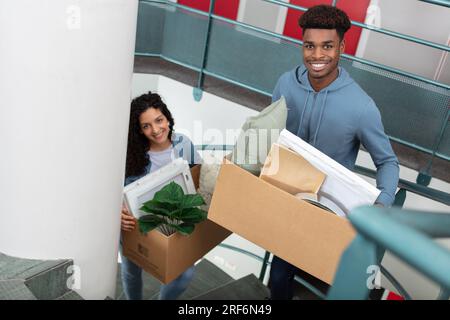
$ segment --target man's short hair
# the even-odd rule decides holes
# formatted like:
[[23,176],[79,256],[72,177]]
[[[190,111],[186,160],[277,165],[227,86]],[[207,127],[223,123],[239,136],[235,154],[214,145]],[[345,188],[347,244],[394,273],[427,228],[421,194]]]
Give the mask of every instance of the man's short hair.
[[299,21],[299,25],[302,29],[303,35],[306,29],[336,29],[337,32],[341,41],[344,37],[345,32],[351,27],[351,23],[349,18],[347,14],[342,10],[333,6],[327,5],[318,5],[310,8],[300,17]]

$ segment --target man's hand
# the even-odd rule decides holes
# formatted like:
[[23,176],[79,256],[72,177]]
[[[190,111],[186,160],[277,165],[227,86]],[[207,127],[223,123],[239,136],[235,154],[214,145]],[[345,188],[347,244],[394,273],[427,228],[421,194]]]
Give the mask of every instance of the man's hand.
[[128,232],[134,230],[134,229],[136,225],[136,220],[129,212],[127,208],[123,205],[122,207],[121,214],[121,229],[122,231],[126,231]]

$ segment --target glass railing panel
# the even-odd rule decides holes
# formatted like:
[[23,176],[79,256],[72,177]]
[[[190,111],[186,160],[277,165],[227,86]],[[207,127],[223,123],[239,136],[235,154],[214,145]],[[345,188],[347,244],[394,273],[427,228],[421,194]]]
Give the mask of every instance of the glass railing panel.
[[[443,122],[447,114],[450,100],[450,91],[442,88],[374,67],[342,58],[341,64],[350,74],[353,78],[374,100],[381,113],[386,133],[398,141],[414,145],[431,152],[436,145],[437,138],[440,134]],[[450,158],[448,147],[443,147],[443,155]]]

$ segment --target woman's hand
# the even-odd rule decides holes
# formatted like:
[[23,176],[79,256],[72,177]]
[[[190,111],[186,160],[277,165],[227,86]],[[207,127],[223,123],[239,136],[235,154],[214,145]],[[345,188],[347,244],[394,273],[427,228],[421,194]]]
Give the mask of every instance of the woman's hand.
[[122,206],[121,215],[121,230],[124,231],[133,231],[136,225],[136,220],[129,212],[125,205]]

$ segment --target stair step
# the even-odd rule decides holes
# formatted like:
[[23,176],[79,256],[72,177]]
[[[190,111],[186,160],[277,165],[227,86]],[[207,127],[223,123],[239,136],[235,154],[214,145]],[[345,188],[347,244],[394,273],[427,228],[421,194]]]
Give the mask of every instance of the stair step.
[[56,300],[84,300],[79,294],[74,291],[70,291],[55,299]]
[[28,288],[25,284],[23,280],[0,280],[0,300],[37,300],[36,298]]
[[181,300],[188,300],[213,289],[228,283],[234,281],[234,279],[214,264],[206,259],[202,259],[200,263],[197,264],[195,274],[193,279],[191,283],[187,289],[179,298]]
[[267,299],[270,295],[268,288],[262,284],[260,280],[255,276],[255,275],[251,274],[240,279],[236,280],[217,288],[210,291],[206,293],[195,297],[193,300],[263,300]]
[[[60,259],[62,260],[40,260],[19,258],[10,256],[0,253],[0,268],[2,271],[0,275],[0,281],[17,280],[21,281],[28,289],[37,300],[51,300],[59,297],[70,291],[67,285],[67,281],[70,275],[66,270],[73,265],[72,260]],[[5,295],[9,295],[5,286],[0,291]],[[16,287],[14,290],[18,290]]]
[[2,270],[0,275],[0,279],[26,279],[58,265],[65,260],[49,260],[49,261],[29,259],[20,258],[9,256],[5,254],[0,253],[0,270]]
[[[233,278],[212,263],[206,259],[202,259],[196,266],[196,270],[193,278],[187,289],[178,299],[189,299],[209,291],[214,288],[233,281]],[[143,299],[158,299],[159,290],[161,285],[160,282],[145,272],[143,272]],[[116,285],[116,299],[122,300],[125,299],[121,280],[120,269],[120,264],[119,266]]]
[[38,300],[51,300],[61,296],[70,291],[67,285],[67,282],[71,274],[67,273],[68,268],[73,265],[73,262],[69,260],[61,261],[61,262],[55,266],[36,275],[27,279],[25,283]]

